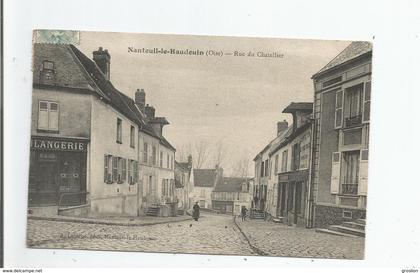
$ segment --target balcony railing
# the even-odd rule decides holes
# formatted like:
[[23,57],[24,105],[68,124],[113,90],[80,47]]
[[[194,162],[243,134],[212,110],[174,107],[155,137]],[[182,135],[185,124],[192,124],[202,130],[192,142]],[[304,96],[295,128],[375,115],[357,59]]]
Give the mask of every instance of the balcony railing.
[[352,127],[356,126],[361,125],[362,121],[362,115],[356,115],[358,116],[349,117],[345,118],[345,125],[348,129],[348,127]]
[[351,195],[357,195],[358,193],[358,184],[342,184],[341,187],[341,192],[342,194]]

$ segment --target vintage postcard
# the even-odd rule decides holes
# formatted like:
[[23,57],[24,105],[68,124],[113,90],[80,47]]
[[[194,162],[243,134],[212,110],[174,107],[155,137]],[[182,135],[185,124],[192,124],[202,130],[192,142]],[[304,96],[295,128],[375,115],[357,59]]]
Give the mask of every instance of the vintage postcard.
[[299,40],[295,39],[146,34],[51,30],[35,30],[33,37],[33,81],[28,206],[27,247],[35,248],[233,255],[247,255],[348,259],[364,259],[367,195],[372,59],[372,42],[366,41]]

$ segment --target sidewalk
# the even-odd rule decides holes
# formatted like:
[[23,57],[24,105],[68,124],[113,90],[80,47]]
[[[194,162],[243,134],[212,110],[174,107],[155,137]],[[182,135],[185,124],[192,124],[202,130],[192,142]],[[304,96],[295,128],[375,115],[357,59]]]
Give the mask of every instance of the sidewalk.
[[364,247],[365,245],[364,238],[352,238],[326,234],[318,233],[313,229],[289,226],[284,224],[269,222],[255,219],[242,222],[240,218],[236,218],[235,221],[253,248],[255,248],[263,255],[289,257],[314,258],[356,259],[363,259],[364,255]]
[[149,216],[135,217],[116,217],[107,217],[93,218],[71,217],[58,215],[50,216],[42,216],[28,215],[27,219],[36,220],[44,220],[51,221],[70,222],[76,223],[97,224],[109,225],[130,226],[146,226],[160,224],[179,222],[183,221],[192,220],[191,216],[185,215],[187,216],[167,217],[153,217]]

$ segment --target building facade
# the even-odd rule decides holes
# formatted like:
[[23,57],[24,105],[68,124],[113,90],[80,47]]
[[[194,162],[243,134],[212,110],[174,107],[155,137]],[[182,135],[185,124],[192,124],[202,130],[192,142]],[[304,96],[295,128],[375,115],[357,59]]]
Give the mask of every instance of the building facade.
[[282,111],[285,113],[289,113],[293,115],[293,123],[284,134],[282,139],[277,145],[273,145],[270,152],[270,156],[274,163],[273,177],[276,182],[273,187],[272,209],[268,211],[271,215],[281,219],[283,223],[286,223],[290,225],[307,226],[308,218],[308,194],[310,185],[309,180],[311,150],[311,123],[312,103],[300,103],[292,103]]
[[[69,215],[125,215],[136,216],[141,214],[143,204],[144,184],[139,177],[140,146],[144,141],[145,135],[149,136],[166,149],[166,153],[173,159],[175,150],[157,129],[166,121],[161,118],[157,121],[152,118],[131,99],[116,89],[110,81],[110,54],[101,48],[93,53],[93,61],[72,45],[42,44],[34,44],[33,80],[33,94],[29,188],[29,212],[34,213],[45,213]],[[157,172],[160,179],[174,179],[173,163],[165,172]]]
[[369,142],[370,98],[371,94],[372,46],[370,42],[352,42],[348,47],[317,73],[313,77],[315,91],[314,96],[314,116],[315,122],[313,160],[313,189],[311,197],[314,201],[311,226],[320,227],[360,218],[364,218],[366,214],[367,192],[367,173]]
[[178,204],[178,214],[184,214],[187,210],[193,206],[192,201],[189,196],[191,190],[190,188],[193,183],[193,179],[192,156],[190,155],[187,162],[179,162],[175,161],[175,196],[177,200]]
[[223,169],[217,166],[213,169],[193,169],[193,177],[194,181],[193,186],[191,192],[191,196],[193,203],[198,202],[201,208],[205,208],[212,209],[212,200],[211,195],[216,184],[223,176]]
[[249,178],[224,177],[218,181],[211,195],[212,203],[212,208],[226,214],[240,215],[242,206],[249,210],[251,203],[251,197],[249,189],[250,185],[249,182]]

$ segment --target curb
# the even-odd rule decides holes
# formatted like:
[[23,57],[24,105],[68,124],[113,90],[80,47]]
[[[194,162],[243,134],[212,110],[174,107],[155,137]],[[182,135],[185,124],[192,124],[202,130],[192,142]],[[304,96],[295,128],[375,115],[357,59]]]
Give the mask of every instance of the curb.
[[261,256],[269,256],[269,254],[263,251],[252,244],[251,243],[249,239],[243,231],[236,221],[236,216],[234,216],[233,221],[239,230],[246,240],[251,249],[256,253]]
[[76,223],[95,224],[108,225],[117,226],[149,226],[153,225],[162,224],[175,223],[184,221],[191,220],[190,218],[186,219],[182,219],[170,221],[155,222],[143,223],[126,223],[110,222],[98,220],[82,219],[77,219],[71,218],[73,219],[59,218],[50,217],[34,216],[28,216],[27,219],[36,220],[56,221],[59,222],[69,222]]

